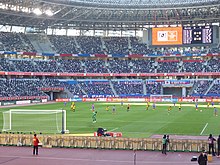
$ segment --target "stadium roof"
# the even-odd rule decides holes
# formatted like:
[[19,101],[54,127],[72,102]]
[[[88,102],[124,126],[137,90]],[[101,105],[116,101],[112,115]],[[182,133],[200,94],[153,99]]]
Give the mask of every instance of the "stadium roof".
[[218,1],[219,0],[62,0],[65,2],[71,2],[80,3],[86,5],[100,5],[108,7],[109,5],[112,6],[118,7],[120,6],[124,8],[128,7],[132,7],[133,5],[134,9],[136,7],[149,6],[153,7],[152,6],[156,7],[157,6],[162,6],[177,5],[181,5],[185,4],[189,5],[193,4],[210,3],[214,3]]
[[220,22],[220,0],[1,0],[0,5],[0,24],[5,25],[13,25],[20,26],[37,27],[43,29],[50,27],[53,28],[73,28],[89,30],[90,29],[103,29],[101,30],[110,29],[114,30],[121,29],[125,30],[136,29],[142,29],[148,25],[166,25],[179,24],[183,25],[188,24],[192,24]]

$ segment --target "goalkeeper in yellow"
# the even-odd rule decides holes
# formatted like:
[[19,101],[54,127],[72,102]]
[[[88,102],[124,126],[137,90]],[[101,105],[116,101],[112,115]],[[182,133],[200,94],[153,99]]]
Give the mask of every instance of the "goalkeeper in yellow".
[[71,111],[75,112],[76,106],[75,107],[75,102],[72,102],[71,105]]

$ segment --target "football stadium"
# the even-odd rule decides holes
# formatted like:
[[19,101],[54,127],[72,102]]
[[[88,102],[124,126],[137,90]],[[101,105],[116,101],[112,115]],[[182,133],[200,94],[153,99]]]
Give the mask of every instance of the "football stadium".
[[[0,7],[0,164],[10,165],[21,164],[68,164],[72,163],[82,165],[90,164],[125,165],[147,164],[152,165],[169,164],[200,164],[200,152],[206,153],[206,162],[215,165],[220,164],[220,91],[220,0],[70,0],[0,0]],[[39,139],[39,157],[32,157],[32,141],[35,133]]]

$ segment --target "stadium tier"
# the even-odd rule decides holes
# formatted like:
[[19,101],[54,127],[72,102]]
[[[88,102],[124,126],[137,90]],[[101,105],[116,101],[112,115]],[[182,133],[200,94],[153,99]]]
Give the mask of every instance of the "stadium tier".
[[215,57],[205,60],[183,60],[179,59],[175,60],[162,60],[158,59],[154,60],[148,58],[146,59],[127,60],[127,59],[83,59],[66,59],[68,60],[62,59],[53,60],[31,59],[20,59],[0,58],[0,70],[7,72],[11,71],[22,72],[42,72],[65,73],[188,73],[194,73],[199,72],[197,73],[205,72],[209,73],[210,72],[219,72],[220,70],[219,58]]
[[[219,61],[220,47],[192,48],[194,49],[163,47],[150,47],[145,43],[136,37],[111,37],[83,36],[45,35],[3,32],[0,32],[1,37],[0,68],[1,73],[0,100],[6,100],[10,98],[16,99],[29,99],[31,96],[33,99],[46,98],[53,101],[56,98],[96,97],[149,97],[152,95],[172,95],[175,97],[219,97],[220,93],[218,92],[219,86],[218,73],[220,72],[220,65]],[[36,49],[42,42],[45,47],[43,52],[39,53]],[[173,80],[169,80],[171,75]],[[46,50],[52,50],[47,53]],[[48,44],[51,49],[47,48]]]
[[[205,79],[201,80],[194,79],[186,80],[173,80],[159,79],[155,80],[153,79],[149,80],[149,79],[144,80],[140,79],[114,79],[110,80],[104,79],[79,79],[75,80],[57,79],[13,79],[8,80],[6,79],[1,79],[0,82],[1,83],[0,90],[0,100],[7,100],[10,98],[14,98],[15,100],[22,99],[29,99],[33,96],[33,99],[38,99],[45,98],[50,100],[54,99],[51,95],[51,93],[59,93],[59,98],[65,98],[70,97],[74,98],[83,97],[88,97],[92,98],[95,97],[149,97],[152,95],[157,95],[170,94],[174,97],[183,97],[183,95],[190,97],[190,96],[197,97],[216,97],[220,96],[219,90],[219,84],[220,80]],[[182,88],[186,88],[186,92],[182,92]]]
[[[204,49],[197,48],[183,49],[164,48],[156,47],[158,48],[149,48],[149,46],[137,37],[109,37],[87,36],[82,36],[46,35],[45,34],[42,36],[44,40],[44,45],[48,45],[51,47],[50,51],[44,47],[41,47],[38,51],[34,49],[34,45],[37,49],[36,44],[40,45],[42,38],[36,40],[37,34],[29,34],[20,33],[0,32],[1,39],[0,42],[0,51],[25,52],[52,53],[57,54],[57,53],[64,54],[81,54],[84,56],[88,56],[88,54],[95,55],[95,54],[104,55],[111,55],[117,57],[122,57],[126,55],[146,55],[151,56],[174,55],[185,55],[185,56],[214,54],[216,53],[220,53],[220,49],[218,46],[214,47],[208,47]],[[35,39],[33,42],[33,38]]]

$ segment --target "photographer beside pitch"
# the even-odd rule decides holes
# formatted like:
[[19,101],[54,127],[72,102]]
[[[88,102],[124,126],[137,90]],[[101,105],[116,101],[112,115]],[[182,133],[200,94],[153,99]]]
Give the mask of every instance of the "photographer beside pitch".
[[[214,141],[216,141],[216,140],[212,135],[211,133],[208,138],[209,150],[209,152],[208,153],[213,155],[211,156],[215,156],[214,145]],[[212,154],[211,152],[212,150]]]
[[207,153],[206,155],[205,151],[204,149],[198,158],[198,164],[201,165],[207,165],[208,158],[207,157]]

